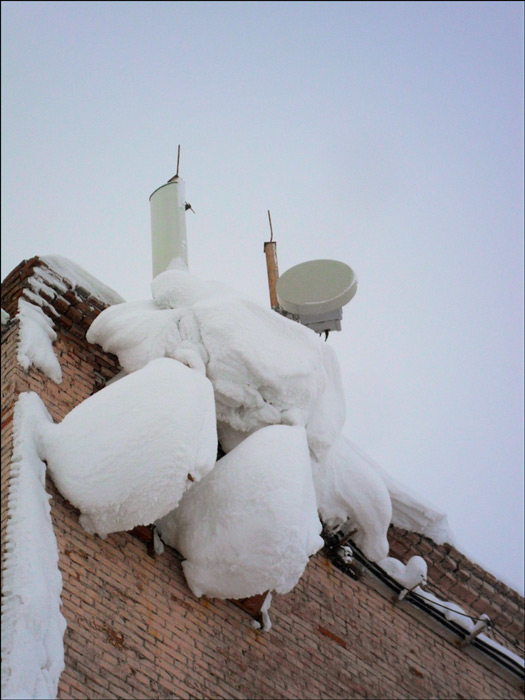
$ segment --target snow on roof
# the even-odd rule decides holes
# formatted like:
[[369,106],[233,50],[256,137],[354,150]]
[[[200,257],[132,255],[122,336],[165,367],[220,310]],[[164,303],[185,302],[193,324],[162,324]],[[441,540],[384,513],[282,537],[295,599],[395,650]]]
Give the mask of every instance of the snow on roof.
[[290,591],[301,577],[309,557],[323,546],[310,465],[310,459],[305,430],[298,426],[269,426],[256,431],[220,460],[212,471],[184,495],[177,509],[156,523],[162,538],[166,543],[177,548],[185,558],[183,569],[190,588],[197,595],[224,598],[245,598],[271,590],[283,593]]
[[[115,290],[100,281],[85,270],[79,265],[60,255],[48,255],[44,256],[40,256],[40,260],[48,266],[54,274],[53,274],[49,280],[53,285],[60,283],[61,278],[67,280],[73,287],[80,286],[104,303],[109,305],[121,303],[125,301]],[[39,267],[39,275],[45,280],[46,276],[49,278],[49,273],[45,268]],[[65,286],[63,291],[66,291]]]
[[339,366],[334,351],[310,330],[271,311],[257,305],[218,283],[204,282],[184,270],[168,270],[157,277],[152,284],[154,301],[124,303],[105,310],[95,319],[87,334],[88,342],[98,343],[107,351],[117,355],[122,367],[130,373],[155,356],[165,356],[181,360],[205,371],[214,388],[218,421],[246,436],[255,429],[274,424],[302,425],[306,427],[310,449],[319,457],[339,434],[344,423],[346,410]]
[[214,388],[216,417],[221,445],[229,453],[263,427],[275,424],[304,426],[313,458],[312,466],[320,515],[328,526],[349,521],[357,526],[356,542],[373,561],[384,559],[389,551],[386,533],[390,522],[438,539],[450,539],[445,516],[402,490],[383,470],[340,434],[346,417],[340,368],[334,350],[308,329],[271,311],[258,306],[222,284],[203,281],[179,266],[158,275],[152,283],[152,300],[129,302],[109,307],[96,318],[86,335],[88,340],[117,355],[125,372],[134,373],[156,357],[167,357],[180,361],[208,377]]
[[[20,332],[19,361],[25,369],[33,363],[55,381],[60,381],[60,367],[51,347],[56,336],[51,319],[42,309],[57,313],[40,292],[51,298],[68,290],[62,279],[111,305],[94,320],[86,338],[118,356],[124,371],[116,380],[75,408],[59,425],[54,424],[36,394],[21,395],[15,413],[14,479],[7,542],[6,598],[3,610],[3,697],[54,697],[63,665],[62,637],[66,622],[59,612],[61,583],[55,541],[44,487],[45,458],[57,487],[81,512],[82,527],[103,537],[108,533],[154,522],[164,541],[181,551],[185,576],[194,594],[225,598],[244,598],[270,591],[286,593],[296,585],[310,557],[322,547],[320,516],[329,528],[345,526],[360,549],[402,585],[441,609],[444,602],[418,586],[426,584],[427,566],[421,557],[412,557],[406,565],[388,556],[388,524],[421,533],[438,543],[453,542],[445,515],[403,486],[341,434],[346,415],[340,368],[333,350],[309,330],[247,300],[218,283],[203,282],[176,265],[152,281],[153,299],[129,303],[75,264],[59,256],[45,256],[34,270],[19,304]],[[474,623],[459,605],[447,602],[445,615],[471,633]],[[225,456],[215,464],[218,430]],[[269,629],[268,596],[264,629]],[[488,642],[509,655],[509,651],[487,638]],[[34,577],[35,561],[41,574]]]
[[382,479],[374,469],[352,449],[351,444],[341,434],[334,442],[328,452],[320,461],[312,460],[312,470],[319,513],[325,525],[332,528],[342,525],[348,521],[350,530],[356,527],[357,531],[353,536],[353,540],[370,560],[376,562],[385,558],[389,549],[387,533],[391,521],[392,507],[388,491]]
[[36,434],[38,425],[50,423],[51,419],[40,399],[35,393],[24,393],[19,396],[14,413],[14,438],[9,505],[9,518],[6,531],[6,548],[2,613],[2,698],[55,698],[60,675],[64,667],[63,635],[66,627],[66,622],[60,611],[62,582],[58,566],[57,544],[51,521],[49,497],[45,490],[45,464],[40,460]]
[[121,366],[127,373],[131,373],[145,366],[150,360],[162,357],[175,357],[177,349],[183,340],[179,329],[182,313],[180,309],[161,309],[151,300],[128,302],[107,308],[97,317],[88,330],[86,338],[90,342],[100,344],[107,351],[117,355]]
[[217,435],[212,385],[204,376],[173,360],[163,358],[152,361],[143,368],[104,388],[79,404],[58,425],[47,423],[42,428],[42,448],[51,476],[62,494],[81,511],[80,522],[87,531],[104,537],[111,532],[131,529],[136,526],[150,524],[176,507],[184,491],[214,467],[217,451]]
[[391,475],[382,467],[353,442],[345,438],[350,450],[355,454],[353,458],[364,462],[372,469],[378,473],[387,487],[390,495],[392,506],[392,523],[397,527],[421,534],[431,539],[437,544],[449,543],[454,545],[455,539],[449,527],[446,514],[438,510],[431,504]]
[[[64,293],[68,288],[64,282],[66,279],[74,288],[79,286],[106,304],[117,304],[125,301],[116,292],[99,281],[76,264],[60,256],[44,256],[38,259],[44,264],[34,266],[32,275],[27,281],[27,285],[23,291],[23,296],[19,299],[17,317],[20,321],[18,355],[19,364],[27,371],[32,364],[57,383],[62,383],[62,373],[60,365],[52,345],[57,336],[51,316],[58,316],[57,312],[41,293],[52,299],[57,296],[57,292]],[[6,312],[2,311],[2,324],[6,322],[5,316]]]

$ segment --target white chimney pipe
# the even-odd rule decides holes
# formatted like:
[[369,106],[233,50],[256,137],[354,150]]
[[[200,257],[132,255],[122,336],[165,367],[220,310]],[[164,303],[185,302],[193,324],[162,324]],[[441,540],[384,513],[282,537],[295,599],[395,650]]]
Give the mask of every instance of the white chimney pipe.
[[153,277],[166,270],[173,259],[178,258],[182,259],[187,267],[188,263],[186,229],[186,216],[185,183],[177,174],[167,183],[154,191],[150,197],[152,241],[152,253]]

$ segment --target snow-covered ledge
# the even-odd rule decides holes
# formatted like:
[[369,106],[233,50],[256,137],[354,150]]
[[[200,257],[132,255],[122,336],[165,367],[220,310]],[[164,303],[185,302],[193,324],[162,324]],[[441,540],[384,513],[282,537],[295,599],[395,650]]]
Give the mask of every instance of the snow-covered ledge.
[[38,425],[52,420],[37,394],[31,392],[21,394],[15,406],[14,419],[14,439],[6,543],[3,600],[1,619],[2,643],[2,698],[56,698],[59,679],[64,667],[63,635],[66,628],[66,621],[60,611],[62,580],[58,565],[58,551],[50,514],[49,496],[45,489],[45,464],[40,460],[37,437]]
[[[123,303],[124,299],[108,286],[99,281],[78,265],[61,256],[41,256],[36,260],[43,264],[35,264],[19,302],[16,317],[20,322],[17,360],[26,372],[33,365],[57,384],[62,383],[62,370],[53,346],[57,338],[54,320],[59,315],[50,301],[69,291],[80,299],[74,290],[79,287],[107,305]],[[2,324],[8,323],[9,315],[2,309]]]

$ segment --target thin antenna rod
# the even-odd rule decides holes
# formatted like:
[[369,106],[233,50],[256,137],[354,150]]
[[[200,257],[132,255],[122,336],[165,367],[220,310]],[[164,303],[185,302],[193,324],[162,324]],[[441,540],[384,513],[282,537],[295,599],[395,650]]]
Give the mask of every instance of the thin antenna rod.
[[268,210],[268,215],[270,228],[271,234],[270,242],[274,241],[273,240],[273,230],[271,218],[270,210]]
[[180,156],[180,154],[181,148],[179,143],[178,147],[177,164],[177,168],[176,173],[173,177],[168,180],[168,183],[174,182],[178,180],[179,176]]

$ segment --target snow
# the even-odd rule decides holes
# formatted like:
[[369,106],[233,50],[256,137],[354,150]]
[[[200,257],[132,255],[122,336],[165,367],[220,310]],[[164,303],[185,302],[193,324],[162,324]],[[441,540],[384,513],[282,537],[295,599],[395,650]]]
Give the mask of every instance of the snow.
[[205,281],[190,273],[179,262],[183,259],[177,258],[172,261],[169,269],[155,277],[151,284],[152,296],[159,308],[188,308],[197,302],[217,294],[224,296],[237,296],[234,290],[221,283]]
[[177,549],[185,558],[183,569],[189,586],[195,595],[222,598],[244,598],[270,591],[285,593],[293,588],[301,576],[309,558],[323,546],[310,467],[310,459],[305,429],[299,426],[268,426],[255,432],[220,460],[212,471],[183,496],[177,509],[155,523],[165,543]]
[[[44,277],[49,280],[53,279],[55,286],[58,286],[62,291],[66,291],[66,288],[61,279],[58,278],[55,274],[50,272],[47,268],[35,267],[33,270],[33,275],[27,280],[32,289],[39,297],[43,302],[42,293],[43,293],[53,299],[57,296],[57,291],[44,282]],[[26,289],[24,293],[28,293]]]
[[87,335],[88,342],[100,344],[107,352],[115,353],[126,372],[134,372],[154,357],[173,357],[206,374],[213,384],[218,422],[238,435],[232,446],[255,430],[273,424],[298,425],[306,427],[309,445],[315,456],[321,457],[341,431],[345,418],[345,405],[339,365],[334,351],[310,330],[246,299],[219,283],[202,281],[183,269],[170,269],[157,276],[152,284],[153,301],[128,302],[105,310],[94,321]]
[[255,620],[252,621],[252,627],[256,629],[262,629],[262,631],[266,632],[270,630],[272,626],[271,620],[269,616],[269,610],[271,605],[272,599],[272,594],[273,593],[269,592],[266,597],[261,607],[260,612],[262,619],[262,626],[259,621]]
[[[20,337],[18,360],[26,370],[32,363],[57,382],[61,381],[60,366],[51,346],[56,337],[52,322],[40,308],[50,304],[38,294],[65,291],[62,276],[110,305],[92,324],[86,339],[117,355],[123,369],[106,387],[77,406],[59,425],[54,424],[36,395],[28,395],[18,403],[30,410],[22,422],[32,437],[17,441],[16,460],[43,485],[44,459],[60,492],[81,511],[80,522],[87,531],[101,535],[155,522],[154,548],[161,555],[165,543],[181,551],[187,583],[196,596],[240,599],[269,591],[262,609],[263,631],[270,630],[271,591],[286,593],[296,585],[310,557],[322,547],[320,516],[327,528],[349,532],[361,551],[403,586],[402,595],[410,589],[470,633],[478,629],[458,604],[442,601],[420,587],[427,582],[427,563],[417,555],[404,564],[388,555],[387,531],[390,524],[423,534],[438,543],[453,542],[446,516],[393,478],[340,432],[346,418],[340,367],[332,348],[309,329],[259,306],[218,282],[205,282],[190,274],[179,258],[152,282],[152,300],[128,302],[66,258],[50,256],[41,259],[52,269],[36,268],[19,303]],[[14,564],[6,579],[6,683],[14,682],[8,697],[47,697],[56,690],[63,663],[62,636],[65,624],[59,610],[61,584],[47,498],[41,488],[27,513],[40,513],[44,497],[47,522],[30,532],[22,516],[12,517],[8,530],[8,561]],[[29,622],[16,609],[28,589],[27,600],[52,599],[49,622],[40,610],[34,639],[33,690],[16,686],[22,676],[18,638],[24,640]],[[46,539],[44,574],[26,585],[27,573],[13,573],[23,560],[26,539],[34,547],[36,532]],[[19,477],[13,488],[12,512],[30,492]],[[338,553],[348,563],[354,554],[347,544]],[[215,463],[218,438],[227,455]],[[21,522],[25,528],[23,537],[12,534]]]
[[20,323],[19,330],[19,341],[17,357],[19,364],[27,371],[32,364],[57,383],[62,383],[62,372],[58,359],[55,354],[52,343],[56,340],[57,336],[50,318],[44,313],[40,307],[20,297],[18,304],[18,312],[17,317]]
[[486,614],[482,614],[476,621],[458,604],[452,601],[446,601],[439,598],[429,591],[425,591],[420,586],[427,585],[427,564],[423,558],[417,555],[410,558],[406,565],[394,558],[388,557],[379,562],[379,566],[404,587],[404,592],[411,591],[444,615],[447,620],[453,622],[462,628],[470,635],[475,636],[483,643],[494,648],[520,665],[525,668],[525,661],[519,656],[480,631],[490,624],[490,619]]
[[214,386],[218,420],[235,430],[246,433],[271,424],[301,425],[306,427],[310,449],[319,457],[341,431],[345,418],[345,406],[338,363],[331,347],[324,344],[316,334],[300,325],[244,299],[214,299],[198,302],[193,308],[204,346],[209,356],[206,371]]
[[73,409],[60,424],[48,424],[42,432],[43,450],[51,476],[63,496],[81,511],[80,522],[87,531],[104,537],[111,532],[131,529],[138,525],[146,525],[163,516],[176,507],[184,491],[214,467],[217,451],[217,438],[212,386],[206,378],[171,359],[162,358],[151,361],[143,368],[100,390]]
[[[43,306],[57,317],[57,312],[49,302],[41,296],[41,291],[51,298],[57,297],[57,289],[61,292],[68,291],[63,279],[67,280],[74,286],[79,285],[105,303],[110,304],[121,303],[123,300],[118,294],[85,271],[81,267],[61,256],[44,256],[39,259],[49,267],[35,266],[33,274],[27,281],[27,287],[24,291],[24,297],[19,299],[17,317],[20,321],[18,359],[21,366],[27,371],[32,364],[57,383],[62,383],[62,373],[60,364],[53,350],[53,343],[57,338],[52,320],[42,311]],[[4,314],[1,321],[4,323]]]
[[337,554],[344,564],[349,564],[353,562],[354,554],[352,548],[347,544],[340,546],[337,550]]
[[[23,293],[24,297],[33,303],[43,308],[44,307],[55,317],[59,315],[52,305],[50,304],[42,297],[37,293],[28,288],[26,288]],[[35,278],[33,277],[28,280],[29,285]]]
[[183,257],[177,256],[171,260],[166,269],[176,269],[188,271],[188,267],[187,263]]
[[391,557],[387,557],[379,562],[379,566],[407,590],[412,590],[419,586],[424,586],[427,582],[427,565],[425,561],[421,556],[415,555],[410,558],[406,565],[396,559]]
[[404,592],[411,591],[444,615],[445,619],[455,623],[467,632],[468,636],[475,636],[481,642],[495,649],[522,667],[525,667],[524,659],[480,631],[490,624],[490,618],[485,613],[476,619],[467,613],[463,607],[452,601],[444,601],[429,591],[424,590],[419,586],[427,584],[427,565],[423,558],[417,555],[410,558],[406,565],[394,558],[388,557],[379,562],[379,566],[405,588]]
[[39,453],[37,434],[39,425],[51,423],[51,418],[36,393],[22,393],[15,406],[12,474],[6,535],[6,549],[2,612],[2,698],[55,698],[61,672],[64,668],[63,635],[67,624],[60,611],[62,582],[58,566],[58,551],[50,515],[49,497],[45,490],[45,466]]
[[391,521],[392,509],[389,493],[382,479],[372,467],[354,450],[349,441],[341,434],[334,442],[324,458],[319,461],[312,460],[312,472],[320,517],[325,525],[332,530],[348,521],[347,529],[357,528],[357,532],[352,536],[356,544],[370,560],[376,562],[385,558],[389,549],[387,533]]
[[431,539],[437,544],[449,543],[454,544],[455,539],[449,527],[446,514],[439,511],[431,504],[391,475],[353,442],[346,439],[350,449],[355,453],[355,459],[364,461],[374,470],[378,473],[386,485],[390,495],[392,506],[392,523],[397,527],[421,534]]
[[[62,278],[68,281],[73,287],[78,286],[82,287],[92,295],[104,303],[109,305],[121,303],[125,300],[114,290],[100,281],[85,270],[80,266],[66,258],[59,255],[40,256],[40,260],[46,264],[55,274],[51,276],[50,283],[54,286]],[[48,275],[48,271],[43,268],[38,268],[39,275],[44,279]],[[64,292],[67,289],[62,282]]]
[[523,668],[525,668],[525,660],[521,657],[494,640],[489,637],[485,634],[482,633],[478,635],[478,639],[483,642],[487,645],[493,648],[509,658]]
[[202,370],[206,356],[199,346],[188,338],[192,319],[180,309],[161,309],[152,300],[129,302],[109,307],[100,314],[90,327],[86,335],[88,342],[101,344],[105,350],[118,356],[121,367],[129,374],[141,368],[151,360],[163,357],[178,359],[179,355],[187,359],[189,348],[201,359],[194,358],[193,363]]
[[424,591],[420,589],[416,589],[415,592],[428,603],[443,614],[447,620],[454,622],[470,633],[474,628],[474,623],[471,618],[461,606],[451,601],[445,601],[437,597],[429,591]]
[[2,308],[1,311],[1,326],[6,325],[10,318],[10,317],[9,313]]

